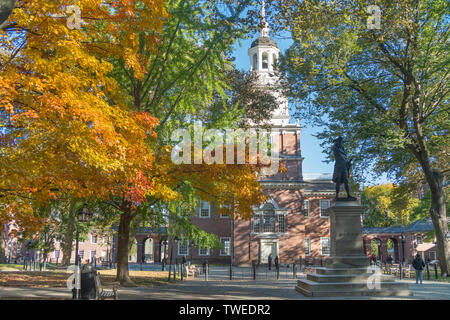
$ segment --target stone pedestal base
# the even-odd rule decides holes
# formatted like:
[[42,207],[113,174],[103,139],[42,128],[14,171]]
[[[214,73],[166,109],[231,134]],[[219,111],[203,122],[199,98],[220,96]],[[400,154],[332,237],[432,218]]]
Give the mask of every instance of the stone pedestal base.
[[388,275],[376,274],[369,266],[369,260],[364,254],[360,217],[363,212],[363,207],[359,206],[355,200],[350,202],[337,202],[335,206],[329,208],[331,227],[331,256],[326,262],[326,267],[322,268],[316,268],[314,274],[308,274],[307,279],[299,280],[295,290],[307,296],[311,297],[350,296],[412,296],[412,292],[408,288],[408,284],[395,281],[393,276]]

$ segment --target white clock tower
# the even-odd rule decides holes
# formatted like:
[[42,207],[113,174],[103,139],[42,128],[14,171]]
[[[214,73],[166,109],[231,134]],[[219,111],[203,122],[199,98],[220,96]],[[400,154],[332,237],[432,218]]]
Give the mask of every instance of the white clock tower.
[[[265,4],[263,0],[262,5],[262,17],[260,33],[258,38],[252,42],[251,47],[248,51],[251,66],[250,68],[251,72],[257,72],[261,86],[269,85],[273,85],[280,81],[279,75],[276,71],[276,67],[280,50],[274,40],[269,37],[270,28],[265,17]],[[275,126],[285,126],[289,124],[290,118],[288,110],[288,99],[279,92],[275,91],[273,93],[277,100],[278,107],[275,110],[272,116],[271,124]]]

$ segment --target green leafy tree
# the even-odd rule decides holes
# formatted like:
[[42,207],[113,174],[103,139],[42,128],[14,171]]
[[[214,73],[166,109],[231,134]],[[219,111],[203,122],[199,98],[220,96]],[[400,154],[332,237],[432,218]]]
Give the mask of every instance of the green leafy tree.
[[[112,74],[129,100],[131,110],[148,112],[160,120],[156,128],[157,141],[152,143],[157,158],[162,155],[157,151],[166,149],[172,132],[178,128],[191,128],[194,121],[201,120],[209,127],[217,129],[234,126],[244,112],[226,91],[231,89],[227,76],[233,68],[231,60],[227,58],[236,40],[245,36],[244,22],[240,17],[250,1],[236,3],[228,0],[220,4],[214,1],[169,0],[166,5],[170,18],[165,21],[163,29],[159,36],[160,44],[156,50],[146,44],[145,32],[138,33],[136,38],[139,43],[138,56],[147,61],[145,70],[136,70],[124,59],[113,59],[109,61],[115,66]],[[117,280],[125,285],[132,284],[128,272],[128,255],[130,240],[133,236],[133,220],[142,214],[152,218],[159,220],[164,213],[155,209],[162,200],[158,197],[149,196],[136,208],[130,209],[135,204],[122,197],[113,197],[107,203],[120,212],[120,218],[118,236],[118,247]],[[207,186],[200,190],[199,186],[206,183],[200,174],[194,177],[180,176],[176,179],[168,178],[164,185],[172,194],[177,193],[182,200],[192,204],[194,194],[202,194],[213,198],[219,195],[209,195],[205,190],[211,189],[212,185]],[[175,225],[179,223],[184,226],[185,233],[190,230],[200,231],[189,225],[187,219],[171,219]],[[224,176],[217,175],[217,179],[229,179]],[[102,41],[110,41],[106,35]],[[179,211],[172,214],[180,216]],[[165,165],[156,161],[157,165]]]
[[386,227],[394,225],[400,225],[405,226],[411,222],[411,216],[415,209],[419,204],[419,200],[415,198],[406,185],[384,184],[365,188],[362,193],[361,200],[362,204],[368,208],[364,218],[364,226],[371,227]]
[[[448,231],[444,186],[444,176],[448,171],[450,141],[448,133],[449,123],[448,101],[449,97],[449,44],[448,2],[431,0],[379,1],[309,1],[279,0],[277,4],[277,16],[279,25],[290,31],[294,41],[282,61],[292,87],[292,96],[303,102],[299,111],[316,125],[323,126],[324,130],[317,136],[323,140],[322,146],[328,146],[337,135],[346,137],[350,156],[355,158],[355,176],[362,177],[371,166],[377,174],[387,172],[401,180],[405,178],[405,171],[414,168],[420,171],[429,187],[431,195],[431,206],[428,213],[432,219],[438,245],[438,255],[443,275],[448,275],[450,262],[449,243],[444,237]],[[377,5],[380,10],[381,23],[380,28],[372,28],[367,22],[375,15],[367,10],[369,5]]]

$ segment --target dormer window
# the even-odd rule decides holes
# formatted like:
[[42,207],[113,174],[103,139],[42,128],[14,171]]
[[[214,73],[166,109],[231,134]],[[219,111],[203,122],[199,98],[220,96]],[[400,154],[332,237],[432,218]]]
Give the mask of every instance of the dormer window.
[[269,63],[268,59],[268,55],[265,51],[262,55],[262,69],[268,69]]

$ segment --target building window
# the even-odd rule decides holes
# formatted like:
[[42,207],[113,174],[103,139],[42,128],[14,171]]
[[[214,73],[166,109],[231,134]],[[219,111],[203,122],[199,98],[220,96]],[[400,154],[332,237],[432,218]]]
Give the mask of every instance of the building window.
[[103,244],[107,244],[108,242],[108,237],[102,237],[102,240]]
[[320,217],[329,217],[329,212],[328,214],[327,210],[330,206],[330,201],[328,200],[320,200]]
[[321,237],[320,241],[321,247],[321,255],[330,255],[330,247],[329,238],[325,237]]
[[60,257],[60,250],[58,249],[54,251],[54,258],[57,259]]
[[210,203],[206,201],[202,201],[200,213],[200,217],[205,218],[209,218],[210,216]]
[[263,232],[275,232],[275,216],[273,213],[263,214]]
[[422,236],[417,236],[416,238],[417,244],[422,244],[423,242]]
[[178,255],[185,256],[189,254],[188,242],[187,239],[183,239],[183,240],[178,241]]
[[91,235],[91,242],[92,244],[96,244],[97,242],[97,236],[95,235]]
[[278,215],[278,232],[283,233],[285,232],[285,216],[283,215]]
[[81,260],[82,259],[84,258],[84,250],[79,250],[78,254]]
[[276,54],[273,54],[272,59],[273,57],[273,69],[277,69],[277,59]]
[[303,212],[305,217],[309,217],[309,200],[304,200],[304,210]]
[[436,260],[436,252],[434,251],[429,251],[428,254],[429,260]]
[[257,54],[254,54],[253,57],[253,69],[255,72],[258,68],[258,63]]
[[262,55],[262,69],[268,69],[269,62],[268,59],[268,55],[265,51]]
[[253,232],[256,233],[260,233],[260,216],[258,215],[256,216],[255,217],[253,223]]
[[226,237],[228,238],[220,238],[220,241],[223,247],[220,251],[220,255],[223,256],[229,256],[230,254],[230,238]]
[[204,247],[200,246],[199,249],[199,256],[208,256],[210,255],[210,251],[209,247]]
[[[222,218],[229,218],[230,216],[230,215],[222,213],[221,212],[219,217]],[[222,205],[221,208],[227,208],[229,211],[231,208],[231,206],[229,205]]]
[[91,260],[91,262],[95,260],[96,258],[96,251],[95,250],[91,250],[90,256]]
[[308,255],[306,256],[310,255],[310,247],[311,243],[310,242],[310,238],[306,238],[305,241],[305,255]]

